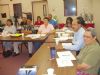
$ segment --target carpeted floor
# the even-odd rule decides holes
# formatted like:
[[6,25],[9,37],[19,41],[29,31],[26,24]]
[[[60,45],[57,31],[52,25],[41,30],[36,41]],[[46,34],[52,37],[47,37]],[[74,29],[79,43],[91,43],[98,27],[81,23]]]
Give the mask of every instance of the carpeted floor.
[[[27,49],[24,49],[26,47],[24,47],[22,53],[19,55],[15,57],[11,56],[7,58],[5,58],[1,55],[3,54],[0,54],[0,75],[17,75],[17,72],[19,68],[23,65],[29,60],[28,53]],[[0,52],[2,50],[1,46],[0,48]]]

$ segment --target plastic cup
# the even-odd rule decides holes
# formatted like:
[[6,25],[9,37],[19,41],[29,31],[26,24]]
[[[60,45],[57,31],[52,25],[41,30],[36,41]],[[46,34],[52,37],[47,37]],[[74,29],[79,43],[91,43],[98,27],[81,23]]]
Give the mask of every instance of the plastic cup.
[[54,73],[54,69],[52,68],[48,68],[47,71],[48,75],[53,75]]
[[55,39],[56,45],[60,44],[59,43],[59,40],[57,39]]

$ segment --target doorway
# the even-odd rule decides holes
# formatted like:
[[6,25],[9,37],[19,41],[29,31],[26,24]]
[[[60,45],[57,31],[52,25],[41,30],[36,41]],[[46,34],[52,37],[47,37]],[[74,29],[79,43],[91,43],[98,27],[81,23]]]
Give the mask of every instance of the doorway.
[[18,4],[13,4],[14,17],[15,21],[14,19],[14,22],[16,26],[20,23],[18,23],[18,18],[22,17],[22,4],[20,3],[16,3]]
[[48,5],[47,1],[34,1],[36,2],[32,2],[32,11],[34,22],[37,20],[37,16],[40,16],[42,20],[45,16],[49,15],[48,14]]

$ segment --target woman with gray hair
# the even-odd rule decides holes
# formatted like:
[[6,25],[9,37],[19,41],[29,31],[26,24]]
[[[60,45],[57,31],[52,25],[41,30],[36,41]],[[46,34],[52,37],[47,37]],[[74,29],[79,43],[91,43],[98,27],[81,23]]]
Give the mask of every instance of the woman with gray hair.
[[100,66],[99,67],[100,63],[100,47],[96,40],[96,33],[94,28],[89,28],[85,31],[84,35],[84,39],[85,45],[83,49],[82,49],[77,57],[78,61],[77,70],[78,70],[77,75],[98,75],[98,71]]

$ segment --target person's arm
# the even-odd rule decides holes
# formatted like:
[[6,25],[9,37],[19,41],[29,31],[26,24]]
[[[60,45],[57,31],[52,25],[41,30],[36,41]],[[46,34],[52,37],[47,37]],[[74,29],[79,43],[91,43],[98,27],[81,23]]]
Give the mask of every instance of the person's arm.
[[81,35],[77,37],[77,41],[73,44],[69,46],[69,44],[68,46],[66,42],[66,45],[63,46],[63,48],[70,50],[74,50],[79,51],[80,50],[83,45],[84,47],[84,44],[83,35]]
[[82,64],[78,64],[77,66],[77,70],[86,70],[90,68],[91,68],[91,66],[87,64],[83,63]]
[[[100,56],[100,52],[98,48],[94,48],[93,50],[89,51],[85,57],[84,58],[82,64],[78,64],[77,66],[77,70],[86,70],[92,67],[96,66],[100,59],[99,54]],[[95,50],[98,49],[98,51]]]

